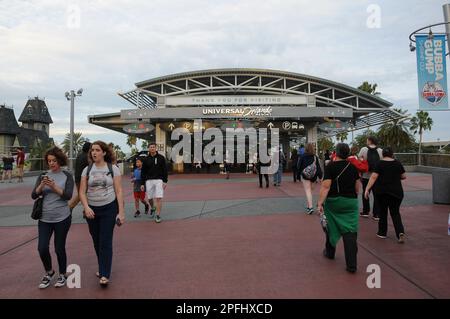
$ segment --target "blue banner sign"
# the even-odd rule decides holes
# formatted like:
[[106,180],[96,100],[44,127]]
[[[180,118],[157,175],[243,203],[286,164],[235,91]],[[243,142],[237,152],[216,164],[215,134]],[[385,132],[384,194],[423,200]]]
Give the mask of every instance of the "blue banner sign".
[[416,35],[416,41],[417,63],[418,75],[419,109],[428,111],[439,110],[448,110],[448,100],[447,81],[446,68],[445,45],[445,35],[434,35],[432,39],[429,39],[427,35]]

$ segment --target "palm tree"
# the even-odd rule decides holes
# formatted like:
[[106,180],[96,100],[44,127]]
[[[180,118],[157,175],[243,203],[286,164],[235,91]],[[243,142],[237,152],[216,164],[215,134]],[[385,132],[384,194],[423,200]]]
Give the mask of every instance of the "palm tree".
[[[82,133],[80,132],[75,132],[73,135],[73,140],[74,156],[78,156],[77,155],[81,150],[85,142],[89,140],[84,137],[82,137]],[[62,149],[68,154],[70,150],[70,133],[67,133],[63,142],[62,143]]]
[[127,136],[127,140],[126,144],[131,148],[136,145],[137,138],[136,137],[136,136],[129,135]]
[[393,110],[403,115],[403,117],[387,122],[380,127],[377,135],[379,139],[379,144],[392,147],[395,152],[406,150],[408,150],[414,142],[414,138],[409,132],[409,122],[405,121],[406,110],[398,109]]
[[370,94],[374,95],[378,95],[382,94],[380,92],[376,92],[377,87],[377,83],[371,84],[365,80],[358,88],[358,89]]
[[117,160],[121,160],[121,159],[125,158],[125,153],[122,151],[120,146],[118,145],[116,145],[113,143],[108,144],[110,145],[111,149],[115,152],[115,156]]
[[32,171],[37,170],[44,170],[45,166],[44,159],[45,154],[47,150],[54,146],[55,145],[51,142],[45,143],[39,139],[37,139],[34,144],[30,150],[31,168]]
[[431,130],[432,124],[433,126],[433,121],[429,116],[428,112],[422,111],[420,111],[416,113],[416,115],[411,120],[411,125],[410,130],[415,134],[419,133],[420,138],[419,141],[419,159],[418,164],[421,165],[421,152],[422,144],[423,132],[427,130]]
[[348,135],[348,132],[347,131],[343,131],[336,134],[336,138],[339,142],[343,142],[347,139]]
[[326,137],[322,137],[318,139],[317,144],[319,154],[324,153],[325,153],[326,150],[332,150],[334,146],[334,144],[331,139],[332,138]]
[[147,150],[149,146],[149,141],[147,140],[143,140],[142,143],[141,147],[143,150]]

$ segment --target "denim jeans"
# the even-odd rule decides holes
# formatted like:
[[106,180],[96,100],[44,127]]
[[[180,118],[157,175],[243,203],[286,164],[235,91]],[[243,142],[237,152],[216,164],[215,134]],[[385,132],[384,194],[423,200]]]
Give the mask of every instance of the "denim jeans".
[[113,252],[113,232],[118,212],[118,205],[116,200],[106,205],[97,207],[91,206],[95,215],[95,219],[86,219],[88,223],[89,229],[93,242],[98,261],[100,277],[104,277],[109,278],[111,273]]

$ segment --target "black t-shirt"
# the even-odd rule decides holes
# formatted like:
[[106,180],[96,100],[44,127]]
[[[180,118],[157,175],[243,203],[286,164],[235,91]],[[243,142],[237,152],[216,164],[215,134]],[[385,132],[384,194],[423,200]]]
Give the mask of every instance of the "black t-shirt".
[[395,160],[392,161],[380,160],[375,168],[374,172],[379,174],[376,182],[374,186],[374,192],[378,194],[389,194],[398,198],[402,199],[404,195],[402,186],[401,181],[401,175],[405,173],[405,170],[403,166],[399,161]]
[[[331,179],[332,181],[331,187],[327,197],[336,197],[340,196],[352,198],[357,198],[357,194],[355,188],[355,183],[359,178],[359,174],[356,168],[351,164],[347,161],[343,160],[341,161],[337,161],[331,162],[325,167],[325,171],[324,180]],[[335,179],[339,176],[338,180]]]

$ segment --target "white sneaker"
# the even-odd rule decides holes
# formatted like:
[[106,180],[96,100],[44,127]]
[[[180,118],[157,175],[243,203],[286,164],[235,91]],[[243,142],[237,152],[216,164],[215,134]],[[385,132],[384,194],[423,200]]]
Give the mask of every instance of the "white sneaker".
[[58,288],[62,287],[66,285],[66,280],[67,280],[65,276],[62,274],[60,274],[56,283],[55,283],[54,287]]
[[51,281],[55,275],[55,274],[54,270],[52,274],[48,273],[46,273],[42,279],[40,285],[39,283],[39,287],[40,289],[44,289],[46,288],[50,285]]

